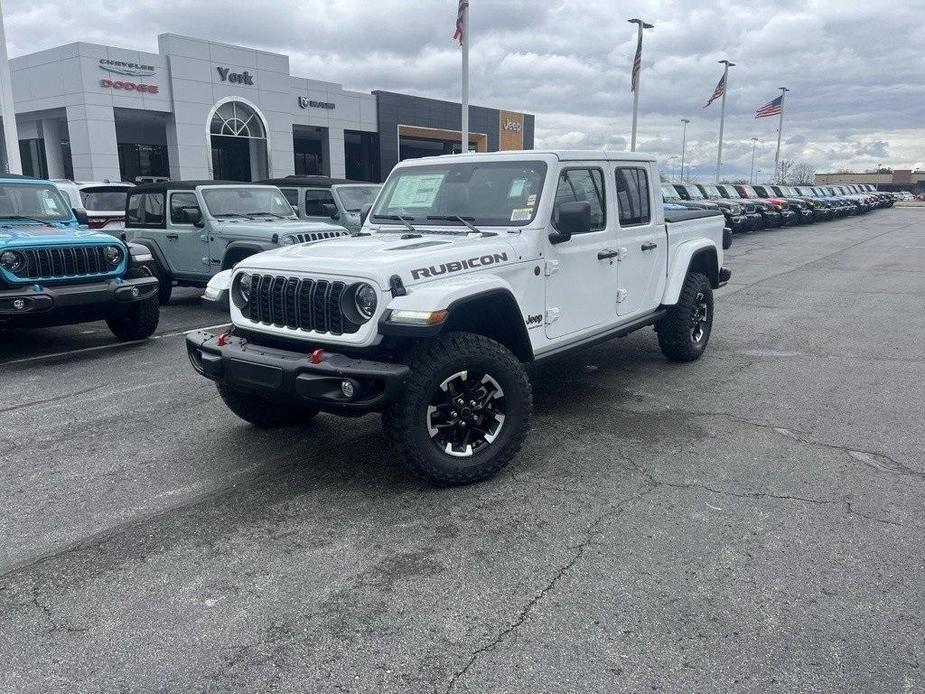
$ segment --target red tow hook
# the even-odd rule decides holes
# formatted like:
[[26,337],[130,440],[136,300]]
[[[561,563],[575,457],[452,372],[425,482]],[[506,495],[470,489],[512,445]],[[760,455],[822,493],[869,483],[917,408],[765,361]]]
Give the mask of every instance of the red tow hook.
[[319,348],[314,350],[311,354],[309,359],[311,364],[319,364],[322,362],[323,354],[323,349]]
[[226,346],[228,339],[230,335],[230,332],[226,332],[219,335],[217,339],[217,346],[222,347]]

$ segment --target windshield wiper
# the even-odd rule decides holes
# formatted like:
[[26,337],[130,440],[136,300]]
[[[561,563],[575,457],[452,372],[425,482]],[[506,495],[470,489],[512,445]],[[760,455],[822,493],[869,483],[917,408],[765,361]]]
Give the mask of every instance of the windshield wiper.
[[213,217],[218,218],[248,218],[247,215],[240,213],[218,213],[213,215]]
[[397,214],[389,215],[373,214],[372,219],[381,219],[399,221],[403,223],[412,233],[417,233],[416,228],[409,221],[414,221],[414,217],[398,215]]
[[484,234],[481,230],[474,226],[471,221],[475,219],[474,217],[465,217],[458,215],[428,215],[426,219],[431,220],[454,221],[459,221],[469,229],[475,233]]
[[257,216],[269,216],[282,219],[289,219],[293,217],[284,215],[267,211],[265,212],[257,212],[253,212],[245,213],[244,217],[245,216],[249,218]]

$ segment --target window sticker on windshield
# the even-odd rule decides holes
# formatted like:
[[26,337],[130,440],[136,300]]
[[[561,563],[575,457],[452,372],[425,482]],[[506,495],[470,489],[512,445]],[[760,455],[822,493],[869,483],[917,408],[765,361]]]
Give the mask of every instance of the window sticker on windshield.
[[513,222],[524,221],[528,221],[531,219],[533,211],[532,207],[525,208],[516,208],[512,210],[510,221]]
[[388,208],[428,207],[432,206],[446,174],[428,174],[426,175],[406,175],[401,177],[396,185],[388,204]]
[[508,195],[508,198],[519,197],[523,194],[524,188],[527,181],[523,178],[515,179],[512,181]]
[[537,198],[536,194],[532,194],[527,197],[526,204],[527,206],[532,207],[536,204],[536,200]]

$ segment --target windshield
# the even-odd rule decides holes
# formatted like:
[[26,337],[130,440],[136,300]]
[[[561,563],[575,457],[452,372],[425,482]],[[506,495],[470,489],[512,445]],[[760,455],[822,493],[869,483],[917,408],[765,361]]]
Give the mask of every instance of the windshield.
[[745,185],[741,185],[738,189],[745,197],[750,198],[755,198],[759,197],[753,188]]
[[266,216],[288,218],[296,218],[292,208],[278,188],[268,187],[221,187],[204,189],[202,195],[209,212],[213,217],[232,216],[242,216],[253,217]]
[[700,200],[704,199],[704,197],[700,190],[696,186],[692,185],[683,186],[691,199]]
[[382,186],[380,185],[337,185],[332,187],[335,194],[339,199],[344,209],[349,212],[355,213],[359,213],[364,205],[368,204],[372,204]]
[[714,185],[705,185],[702,186],[708,197],[715,198],[722,197],[722,196],[718,188]]
[[0,219],[12,219],[21,218],[55,222],[72,221],[72,215],[70,207],[56,187],[50,184],[33,184],[0,184]]
[[738,198],[740,197],[737,192],[731,186],[727,185],[718,185],[716,187],[722,197],[729,198]]
[[663,198],[668,199],[675,199],[679,197],[675,189],[671,186],[663,185],[661,187]]
[[104,188],[85,188],[80,190],[80,197],[84,208],[89,211],[124,211],[128,189],[123,187],[115,188]]
[[452,217],[459,216],[476,226],[507,225],[523,225],[529,223],[535,216],[547,168],[543,162],[536,161],[447,163],[393,170],[377,200],[371,216],[375,221],[402,224],[398,217],[413,221],[440,220],[441,223],[463,225]]

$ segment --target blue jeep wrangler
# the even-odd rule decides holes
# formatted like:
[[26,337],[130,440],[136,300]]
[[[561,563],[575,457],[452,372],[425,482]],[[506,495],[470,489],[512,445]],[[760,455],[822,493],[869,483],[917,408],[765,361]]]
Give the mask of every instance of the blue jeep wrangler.
[[138,340],[153,334],[159,321],[158,281],[149,267],[153,259],[148,248],[125,243],[111,235],[88,230],[78,218],[86,214],[72,209],[58,189],[49,181],[0,173],[0,330],[10,327],[40,327],[103,320],[120,340]]

